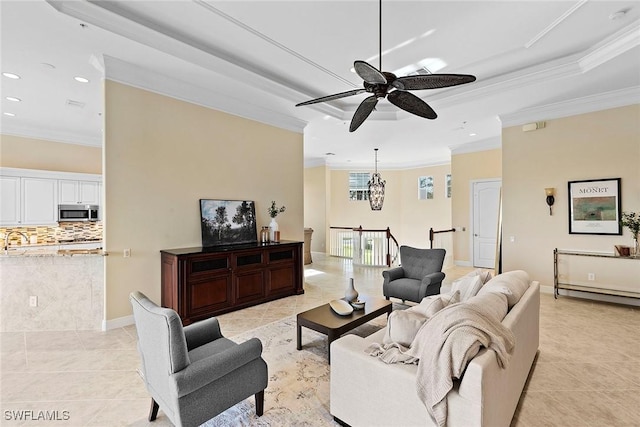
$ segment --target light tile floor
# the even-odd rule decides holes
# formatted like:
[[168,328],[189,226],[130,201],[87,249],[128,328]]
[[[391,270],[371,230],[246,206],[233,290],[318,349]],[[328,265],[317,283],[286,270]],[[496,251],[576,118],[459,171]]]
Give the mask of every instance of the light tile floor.
[[[161,411],[156,422],[148,423],[146,419],[149,398],[136,371],[139,365],[134,327],[130,326],[106,332],[86,331],[11,332],[0,333],[0,425],[116,426],[123,425],[164,427],[170,424]],[[640,426],[640,309],[571,298],[554,299],[551,294],[541,294],[540,352],[512,425],[519,427],[548,426]],[[350,261],[313,253],[313,264],[305,266],[305,294],[279,300],[220,316],[223,333],[228,337],[300,312],[343,296],[349,278],[354,277],[356,289],[363,294],[381,295],[382,268],[353,267]],[[35,417],[42,411],[60,421],[16,421],[15,417],[30,410]],[[446,270],[448,282],[465,274],[469,268],[454,267]]]

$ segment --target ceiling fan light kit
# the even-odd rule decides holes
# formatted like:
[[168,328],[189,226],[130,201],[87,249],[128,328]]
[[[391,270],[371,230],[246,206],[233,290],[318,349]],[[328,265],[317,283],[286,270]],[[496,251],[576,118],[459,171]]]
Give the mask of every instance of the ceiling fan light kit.
[[417,116],[429,119],[437,119],[437,114],[427,103],[417,96],[407,91],[414,90],[436,89],[470,83],[476,80],[476,76],[464,74],[424,74],[398,77],[392,73],[382,71],[382,0],[379,0],[379,70],[364,61],[358,60],[354,61],[354,70],[363,80],[363,88],[347,91],[314,99],[296,104],[296,107],[334,100],[367,92],[372,94],[361,102],[355,112],[350,124],[349,131],[354,132],[365,121],[375,108],[380,98],[387,98],[392,104],[401,109]]

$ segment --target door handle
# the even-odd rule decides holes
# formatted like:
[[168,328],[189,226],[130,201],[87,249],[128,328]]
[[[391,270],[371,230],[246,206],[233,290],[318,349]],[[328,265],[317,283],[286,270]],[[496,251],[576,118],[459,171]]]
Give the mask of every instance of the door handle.
[[478,237],[478,234],[474,234],[475,237]]

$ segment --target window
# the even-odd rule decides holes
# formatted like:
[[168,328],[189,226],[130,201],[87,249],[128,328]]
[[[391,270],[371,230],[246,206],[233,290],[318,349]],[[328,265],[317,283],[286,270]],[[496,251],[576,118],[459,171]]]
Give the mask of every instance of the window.
[[420,176],[418,179],[418,199],[420,200],[433,199],[434,193],[434,187],[433,176]]
[[451,198],[451,174],[447,174],[446,177],[446,196],[447,198]]
[[368,200],[368,183],[370,179],[370,173],[349,172],[349,200],[355,201],[356,200]]

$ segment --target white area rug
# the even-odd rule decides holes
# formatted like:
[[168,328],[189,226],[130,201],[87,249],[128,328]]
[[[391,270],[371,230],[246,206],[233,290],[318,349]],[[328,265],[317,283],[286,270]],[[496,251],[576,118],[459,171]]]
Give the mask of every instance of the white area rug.
[[[264,414],[260,417],[255,416],[255,399],[252,397],[234,406],[203,425],[207,427],[224,426],[328,426],[338,425],[330,414],[329,395],[330,370],[327,361],[327,336],[302,327],[302,350],[296,350],[296,317],[292,317],[231,337],[233,341],[240,343],[254,337],[260,338],[263,345],[263,357],[268,364],[269,382],[265,393]],[[364,337],[382,328],[386,322],[386,317],[381,317],[350,332]]]

